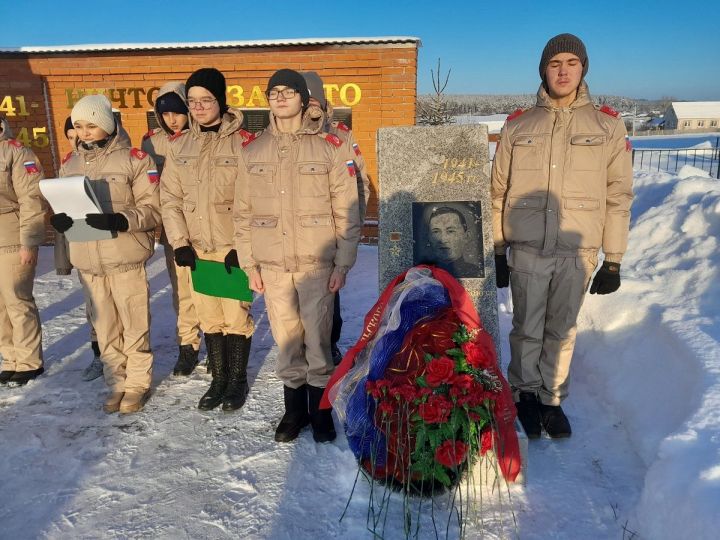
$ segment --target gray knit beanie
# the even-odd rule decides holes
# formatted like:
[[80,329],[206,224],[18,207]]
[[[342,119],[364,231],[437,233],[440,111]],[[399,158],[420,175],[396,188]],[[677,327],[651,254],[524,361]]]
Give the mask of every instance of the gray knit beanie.
[[323,82],[319,75],[313,71],[308,72],[301,72],[301,74],[306,81],[310,97],[317,99],[323,111],[327,109],[327,102],[324,90]]
[[116,127],[116,122],[110,101],[103,95],[98,94],[96,95],[89,95],[82,98],[76,103],[71,112],[71,117],[73,124],[79,120],[95,124],[109,135],[114,134]]
[[576,55],[580,60],[583,66],[582,77],[584,78],[588,71],[589,61],[584,43],[576,36],[568,33],[564,33],[555,36],[548,41],[542,53],[539,67],[540,79],[545,80],[545,71],[551,59],[556,55],[560,53],[570,53]]

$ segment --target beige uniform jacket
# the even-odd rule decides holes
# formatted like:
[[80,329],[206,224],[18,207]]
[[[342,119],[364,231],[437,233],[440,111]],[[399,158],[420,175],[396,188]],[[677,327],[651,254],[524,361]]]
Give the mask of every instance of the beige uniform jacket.
[[77,150],[68,154],[60,170],[60,176],[84,175],[90,179],[104,213],[122,213],[128,220],[129,228],[127,232],[118,232],[116,238],[104,240],[83,242],[69,242],[70,262],[79,271],[95,275],[106,275],[144,266],[145,261],[151,257],[154,251],[154,230],[160,222],[159,199],[159,179],[153,159],[141,150],[131,148],[129,139],[123,129],[103,148],[87,150],[78,144]]
[[0,128],[0,249],[7,253],[19,250],[21,246],[30,248],[38,246],[45,240],[45,223],[44,219],[46,207],[39,190],[39,180],[43,178],[42,166],[34,153],[19,142],[9,137],[9,129],[6,122],[3,118]]
[[236,185],[235,202],[235,243],[241,267],[247,272],[257,267],[266,268],[280,272],[301,272],[334,267],[346,272],[355,262],[361,226],[354,159],[350,149],[336,136],[318,131],[320,127],[311,125],[306,114],[304,127],[296,134],[281,133],[277,130],[272,114],[269,128],[245,147],[240,165],[240,178]]
[[624,123],[612,109],[595,107],[590,100],[587,85],[582,82],[576,99],[569,108],[555,109],[542,85],[538,92],[536,106],[515,117],[511,116],[504,126],[494,159],[492,171],[492,193],[494,240],[497,250],[509,244],[514,248],[545,256],[575,256],[585,253],[595,253],[602,247],[608,261],[620,262],[627,245],[632,197],[632,171],[631,152]]
[[161,194],[162,214],[166,234],[173,249],[190,245],[199,253],[230,251],[233,247],[233,217],[232,213],[239,158],[243,142],[251,138],[251,134],[241,129],[243,117],[241,112],[231,108],[223,117],[219,132],[201,132],[199,125],[191,120],[189,130],[171,138],[162,178]]

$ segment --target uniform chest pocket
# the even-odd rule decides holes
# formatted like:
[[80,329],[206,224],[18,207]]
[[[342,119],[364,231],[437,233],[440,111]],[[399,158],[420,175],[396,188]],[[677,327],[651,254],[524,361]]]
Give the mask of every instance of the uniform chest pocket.
[[238,162],[236,157],[228,156],[220,156],[213,158],[213,165],[216,181],[223,184],[234,184],[235,180],[237,177],[237,166]]
[[196,156],[179,156],[174,159],[174,164],[176,165],[181,184],[188,185],[193,185],[197,184],[198,178],[197,164],[198,160]]
[[0,190],[5,191],[9,190],[10,181],[9,183],[10,177],[10,166],[6,163],[0,162]]
[[329,166],[325,163],[306,162],[298,164],[298,173],[299,183],[298,188],[300,197],[329,197]]
[[571,137],[571,170],[578,171],[599,171],[603,163],[604,145],[606,139],[604,135],[596,134],[579,134]]
[[275,196],[275,174],[276,168],[274,164],[264,163],[252,163],[247,166],[249,186],[249,192],[252,198],[265,198]]
[[513,142],[511,168],[517,170],[540,170],[542,167],[542,155],[543,141],[541,137],[537,135],[531,134],[524,135],[520,133]]
[[128,206],[133,204],[132,188],[130,184],[130,179],[128,175],[120,173],[107,173],[103,179],[97,180],[92,182],[92,188],[102,208],[103,212],[116,212]]

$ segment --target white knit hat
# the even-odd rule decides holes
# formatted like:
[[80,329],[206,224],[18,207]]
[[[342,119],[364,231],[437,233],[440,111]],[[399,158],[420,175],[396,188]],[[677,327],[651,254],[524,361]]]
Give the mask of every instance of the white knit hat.
[[82,98],[76,103],[72,110],[71,117],[73,124],[79,120],[95,124],[102,129],[109,135],[115,131],[116,123],[111,104],[105,95],[96,94],[98,95],[89,95]]

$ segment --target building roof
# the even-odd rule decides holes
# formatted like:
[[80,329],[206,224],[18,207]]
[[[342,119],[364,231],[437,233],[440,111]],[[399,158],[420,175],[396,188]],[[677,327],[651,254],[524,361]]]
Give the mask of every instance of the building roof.
[[699,101],[697,102],[672,102],[672,106],[678,119],[693,118],[720,118],[720,101]]
[[114,51],[174,50],[189,49],[249,48],[303,46],[362,45],[406,44],[414,44],[418,47],[422,45],[420,38],[409,36],[391,36],[387,37],[354,37],[332,38],[307,38],[233,41],[195,42],[171,43],[137,43],[115,44],[89,44],[54,46],[0,47],[0,53],[36,54],[53,53],[64,53]]

